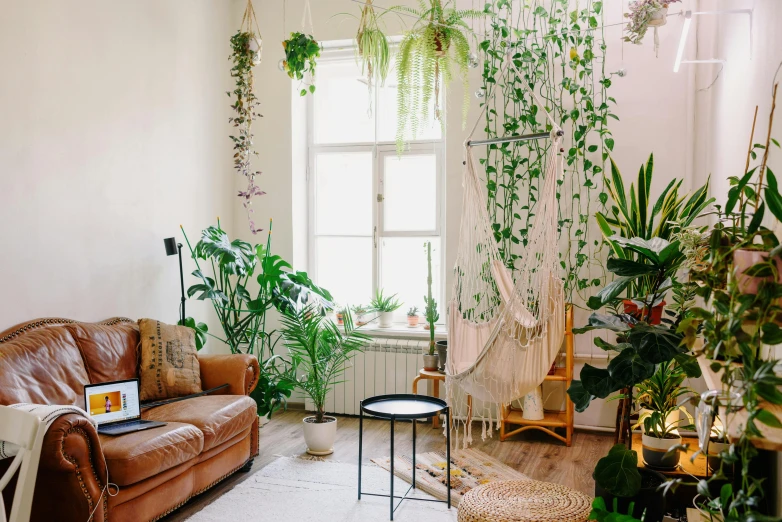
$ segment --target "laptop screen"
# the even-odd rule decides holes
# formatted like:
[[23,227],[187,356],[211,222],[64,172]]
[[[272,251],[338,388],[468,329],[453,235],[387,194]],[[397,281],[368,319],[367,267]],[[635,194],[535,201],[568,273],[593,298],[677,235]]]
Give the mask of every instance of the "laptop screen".
[[140,417],[140,408],[138,392],[138,379],[125,380],[84,386],[85,402],[85,408],[90,417],[97,421],[99,425],[120,421],[129,420]]

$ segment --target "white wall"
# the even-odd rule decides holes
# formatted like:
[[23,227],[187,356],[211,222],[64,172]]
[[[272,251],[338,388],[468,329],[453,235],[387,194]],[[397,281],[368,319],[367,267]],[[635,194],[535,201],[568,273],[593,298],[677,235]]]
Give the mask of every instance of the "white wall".
[[[114,316],[153,317],[174,323],[178,319],[179,277],[176,257],[166,258],[162,239],[174,235],[181,241],[180,223],[198,240],[199,231],[219,217],[230,231],[235,207],[226,91],[229,87],[229,37],[240,21],[233,8],[239,1],[215,2],[208,0],[139,0],[128,2],[34,0],[23,2],[2,2],[0,20],[0,245],[5,297],[0,304],[0,330],[36,317],[59,316],[91,321]],[[189,303],[188,315],[212,317],[201,303]]]

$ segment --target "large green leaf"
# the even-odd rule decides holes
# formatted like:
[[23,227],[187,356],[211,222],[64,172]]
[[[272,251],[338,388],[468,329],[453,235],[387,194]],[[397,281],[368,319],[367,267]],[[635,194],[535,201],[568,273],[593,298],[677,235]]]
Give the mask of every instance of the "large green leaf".
[[683,338],[662,327],[639,324],[629,331],[629,341],[637,350],[639,355],[649,362],[656,364],[671,360],[676,354],[680,352],[679,345]]
[[608,370],[594,367],[586,363],[580,373],[580,377],[583,388],[590,394],[599,398],[605,398],[622,387],[615,381],[611,377]]
[[653,273],[657,271],[655,266],[626,259],[609,258],[607,262],[606,267],[608,271],[617,275],[627,277],[637,277]]
[[222,269],[226,273],[241,276],[252,275],[257,259],[254,248],[247,242],[237,239],[231,242],[226,232],[215,226],[210,226],[202,232],[202,237],[195,247],[194,256],[200,259],[213,259]]
[[607,370],[612,379],[623,387],[631,386],[641,382],[653,375],[655,367],[654,364],[643,359],[634,348],[628,348],[624,350],[609,363]]
[[573,380],[567,392],[574,405],[576,411],[581,412],[585,411],[594,397],[584,388],[582,382],[578,380]]
[[[196,346],[197,350],[201,350],[205,345],[207,341],[207,337],[208,327],[205,323],[199,322],[197,323],[193,317],[187,317],[184,322],[184,326],[188,327],[194,330]],[[183,325],[181,320],[176,323],[179,325]]]
[[580,334],[597,329],[607,329],[616,332],[625,332],[630,329],[629,325],[617,316],[597,313],[595,312],[590,315],[587,326],[573,329],[573,333]]
[[777,220],[782,221],[782,197],[779,192],[776,179],[773,173],[770,169],[767,169],[767,174],[768,186],[765,188],[764,195],[765,202],[768,208],[777,219]]
[[610,493],[619,497],[634,497],[641,489],[641,476],[638,470],[637,452],[626,448],[624,444],[615,444],[607,455],[599,460],[595,468],[594,474],[595,480],[598,484]]
[[591,309],[596,310],[615,299],[619,294],[623,292],[634,278],[635,277],[618,277],[609,283],[594,296],[590,297],[587,302],[587,304]]

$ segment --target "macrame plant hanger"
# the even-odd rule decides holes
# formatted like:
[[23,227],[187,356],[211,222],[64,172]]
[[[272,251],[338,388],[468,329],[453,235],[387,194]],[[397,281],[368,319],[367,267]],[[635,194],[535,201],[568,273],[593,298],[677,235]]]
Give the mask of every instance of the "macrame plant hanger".
[[[541,383],[559,351],[564,335],[564,288],[559,265],[557,240],[557,213],[556,186],[563,173],[561,151],[563,131],[513,62],[512,56],[508,54],[499,74],[511,67],[526,90],[546,116],[551,126],[551,131],[479,140],[472,139],[497,89],[489,96],[465,143],[463,210],[453,289],[448,312],[448,357],[446,363],[446,395],[453,412],[451,417],[464,425],[463,447],[472,442],[471,421],[475,410],[482,410],[482,437],[491,436],[492,422],[501,423],[501,407],[527,394]],[[539,188],[535,219],[528,234],[526,247],[520,254],[515,280],[500,256],[488,214],[483,185],[476,172],[473,147],[533,140],[552,139],[545,171]],[[457,447],[460,430],[455,428]],[[472,399],[465,400],[465,393]]]
[[248,0],[242,19],[239,31],[248,33],[252,35],[249,45],[255,55],[255,59],[253,61],[254,65],[258,65],[261,61],[263,48],[263,42],[261,33],[252,1],[253,0]]

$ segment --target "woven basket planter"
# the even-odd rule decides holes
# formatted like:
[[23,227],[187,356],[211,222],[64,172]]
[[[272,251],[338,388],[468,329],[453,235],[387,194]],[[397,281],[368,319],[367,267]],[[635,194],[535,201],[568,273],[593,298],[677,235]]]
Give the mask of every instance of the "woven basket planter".
[[464,495],[459,507],[458,522],[585,522],[590,514],[592,500],[589,496],[558,484],[536,481],[506,481],[487,484],[476,488]]

